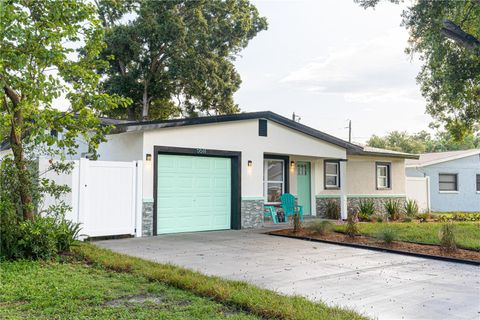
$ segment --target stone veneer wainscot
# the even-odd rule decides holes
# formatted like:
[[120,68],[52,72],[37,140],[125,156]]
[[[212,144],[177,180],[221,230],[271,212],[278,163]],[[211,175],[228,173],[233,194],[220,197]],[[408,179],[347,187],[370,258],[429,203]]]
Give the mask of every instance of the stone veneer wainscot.
[[[358,206],[361,200],[366,199],[371,199],[374,201],[375,207],[376,212],[384,215],[386,214],[384,206],[384,202],[390,199],[394,199],[399,201],[402,209],[406,200],[406,196],[402,195],[352,195],[347,197],[347,205],[348,213],[350,214],[353,212],[358,211]],[[325,209],[327,201],[336,201],[340,205],[340,196],[334,195],[323,195],[316,197],[316,209],[317,215],[321,217],[325,216]]]

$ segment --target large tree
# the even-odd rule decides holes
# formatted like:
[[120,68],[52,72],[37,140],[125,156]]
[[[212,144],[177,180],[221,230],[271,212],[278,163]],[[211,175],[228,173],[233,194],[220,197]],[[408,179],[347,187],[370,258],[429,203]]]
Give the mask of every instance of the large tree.
[[[406,53],[411,54],[418,54],[423,65],[417,79],[427,103],[427,113],[433,117],[437,124],[445,126],[457,140],[471,132],[480,121],[480,0],[419,0],[413,2],[402,14],[403,20],[402,24],[408,29],[410,36]],[[354,0],[365,8],[374,7],[382,0]],[[401,0],[387,0],[398,4]]]
[[114,116],[124,118],[141,120],[164,118],[180,114],[193,116],[199,112],[221,114],[238,112],[239,110],[233,99],[233,95],[239,87],[241,80],[233,65],[234,58],[256,34],[267,27],[266,19],[260,16],[256,8],[246,0],[211,1],[207,0],[191,1],[181,0],[159,1],[137,0],[98,0],[97,4],[100,16],[107,30],[106,39],[108,46],[103,53],[104,57],[109,59],[111,68],[99,71],[106,76],[102,86],[106,92],[120,94],[131,98],[133,102],[126,112],[113,112]]
[[[117,97],[113,97],[98,91],[99,76],[95,72],[103,63],[97,58],[103,48],[103,29],[96,15],[96,7],[83,1],[69,0],[56,1],[44,0],[11,0],[0,2],[0,140],[9,142],[13,156],[15,179],[11,184],[19,198],[13,200],[20,204],[20,209],[25,219],[33,218],[34,209],[32,175],[29,165],[29,150],[41,148],[42,153],[63,155],[75,152],[77,136],[83,137],[92,152],[103,138],[106,128],[101,126],[97,115],[126,101]],[[62,96],[68,101],[63,110],[58,110],[54,105],[54,99]],[[50,134],[53,130],[61,135]]]

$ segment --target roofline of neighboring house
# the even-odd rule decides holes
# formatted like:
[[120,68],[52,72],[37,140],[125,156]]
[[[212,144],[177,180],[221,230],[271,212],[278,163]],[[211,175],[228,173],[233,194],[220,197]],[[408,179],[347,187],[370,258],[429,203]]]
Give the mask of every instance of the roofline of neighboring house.
[[377,156],[395,158],[409,159],[413,159],[415,160],[419,159],[419,155],[406,153],[401,153],[395,152],[395,153],[376,151],[370,151],[364,150],[358,151],[354,150],[356,151],[347,151],[348,155],[370,156]]
[[438,159],[423,163],[419,164],[410,164],[406,165],[406,168],[415,168],[424,167],[432,165],[441,163],[455,160],[467,157],[478,154],[480,154],[480,149],[474,149],[474,150],[460,154],[448,157],[442,159]]
[[224,115],[177,119],[128,123],[116,125],[116,129],[111,133],[118,133],[156,129],[194,125],[218,123],[244,120],[261,119],[266,119],[280,124],[292,129],[313,137],[341,147],[350,150],[356,150],[360,151],[364,149],[359,146],[299,123],[270,111],[262,111],[258,112],[254,112]]

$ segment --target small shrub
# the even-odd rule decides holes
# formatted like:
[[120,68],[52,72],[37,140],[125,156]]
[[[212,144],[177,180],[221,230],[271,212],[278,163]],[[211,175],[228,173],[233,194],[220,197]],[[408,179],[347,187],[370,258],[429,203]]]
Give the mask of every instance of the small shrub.
[[404,204],[404,210],[406,215],[409,216],[413,216],[417,214],[418,214],[418,205],[416,201],[412,199],[407,199]]
[[394,220],[398,220],[400,216],[401,212],[400,206],[400,202],[397,200],[393,199],[389,199],[384,202],[384,208],[388,215],[389,219]]
[[422,222],[426,222],[433,217],[432,216],[430,213],[421,213],[423,214],[418,214],[414,217],[421,221]]
[[387,244],[390,244],[397,239],[397,231],[394,229],[388,226],[386,226],[379,230],[376,236],[377,238],[382,240],[383,241]]
[[412,218],[408,216],[407,216],[403,218],[403,222],[408,223],[412,221]]
[[349,214],[347,218],[347,222],[345,232],[348,237],[353,238],[359,233],[357,223],[357,219],[353,214]]
[[313,222],[308,225],[308,229],[312,231],[314,233],[321,235],[325,235],[329,233],[333,230],[334,224],[329,221],[317,221]]
[[451,223],[446,223],[442,225],[442,226],[439,233],[440,245],[443,250],[448,251],[453,251],[457,249],[454,231],[454,225]]
[[375,204],[373,200],[373,199],[368,198],[366,199],[361,199],[358,206],[358,212],[359,218],[363,221],[370,221],[371,216],[375,214]]
[[326,218],[336,220],[340,218],[340,207],[338,201],[331,199],[330,199],[325,202]]
[[298,213],[297,213],[293,215],[293,229],[294,233],[298,233],[301,230],[302,226],[302,222]]
[[378,223],[382,223],[384,219],[383,220],[383,216],[379,215],[378,215],[376,216],[375,217],[375,218]]

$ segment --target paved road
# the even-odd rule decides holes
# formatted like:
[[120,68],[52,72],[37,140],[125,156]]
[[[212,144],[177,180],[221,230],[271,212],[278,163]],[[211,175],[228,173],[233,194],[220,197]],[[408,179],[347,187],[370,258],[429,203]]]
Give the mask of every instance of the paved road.
[[165,235],[156,237],[101,241],[98,245],[119,252],[159,262],[169,262],[208,274],[220,276],[228,279],[243,280],[264,288],[272,289],[285,294],[299,294],[313,300],[322,300],[328,304],[346,306],[369,316],[380,319],[461,319],[476,320],[480,319],[480,267],[346,247],[270,236],[250,231],[232,231],[226,231]]

